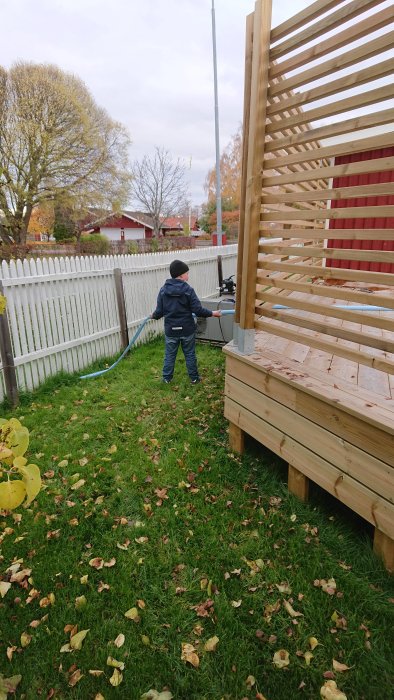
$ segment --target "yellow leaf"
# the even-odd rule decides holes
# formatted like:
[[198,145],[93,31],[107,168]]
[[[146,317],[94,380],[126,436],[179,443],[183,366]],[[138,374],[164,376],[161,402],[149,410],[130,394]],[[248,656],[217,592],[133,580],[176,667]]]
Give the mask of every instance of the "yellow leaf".
[[18,507],[23,501],[26,495],[26,488],[24,482],[19,480],[12,481],[8,481],[0,483],[0,509],[5,510],[12,510]]
[[211,652],[216,651],[217,644],[219,643],[219,639],[217,636],[211,637],[213,638],[208,639],[204,646],[204,650],[208,652]]
[[245,682],[248,689],[251,690],[254,685],[256,684],[256,680],[254,676],[253,675],[249,675],[246,680]]
[[309,641],[309,644],[312,651],[319,645],[319,643],[316,637],[310,637],[308,641]]
[[80,479],[74,484],[71,487],[70,486],[71,490],[76,490],[80,488],[85,484],[85,480],[84,479]]
[[28,505],[35,499],[41,488],[41,480],[40,471],[37,465],[33,464],[29,464],[26,466],[21,466],[17,469],[22,476],[22,479],[25,486],[27,497],[26,501],[26,505]]
[[119,661],[114,658],[110,656],[107,657],[107,662],[106,662],[108,666],[120,669],[120,670],[124,670],[125,665],[124,662]]
[[11,583],[7,582],[0,581],[0,592],[1,598],[4,598],[8,591],[11,587]]
[[86,585],[88,582],[88,575],[84,575],[80,578],[80,582],[82,585]]
[[306,651],[304,654],[305,661],[307,666],[309,666],[312,659],[313,659],[313,655],[311,651]]
[[345,664],[341,663],[334,659],[333,659],[332,663],[334,671],[339,672],[343,672],[348,670],[352,667],[350,667]]
[[105,700],[104,696],[100,693],[97,693],[95,696],[94,700]]
[[30,643],[32,639],[32,636],[25,632],[24,631],[21,635],[20,639],[21,647],[23,648],[27,647]]
[[13,461],[13,466],[18,469],[21,467],[25,466],[27,464],[27,460],[25,457],[21,456],[17,457],[16,456],[14,460]]
[[102,569],[104,565],[104,560],[100,557],[95,557],[89,561],[89,565],[94,568],[98,570]]
[[140,622],[140,617],[138,611],[139,610],[135,607],[134,607],[130,609],[124,614],[127,619],[130,619],[137,623]]
[[82,671],[81,673],[80,669],[76,669],[71,675],[69,678],[69,684],[72,688],[73,687],[80,681],[83,676]]
[[117,447],[114,443],[108,450],[109,455],[110,454],[113,454],[117,452]]
[[113,687],[117,687],[122,682],[123,678],[123,676],[117,668],[115,668],[113,673],[110,679],[109,680],[111,684]]
[[89,629],[85,630],[83,630],[77,633],[71,637],[70,641],[70,645],[73,650],[79,650],[82,648],[82,644],[85,638],[89,631]]
[[235,608],[236,608],[240,607],[242,603],[242,599],[241,599],[237,601],[231,601],[231,606]]
[[191,644],[186,643],[182,643],[182,648],[181,659],[187,663],[190,663],[193,667],[198,668],[200,661],[195,649]]
[[125,635],[123,634],[119,634],[114,641],[114,645],[118,648],[122,647],[125,641]]
[[332,680],[327,680],[324,684],[320,690],[320,695],[323,700],[347,700],[346,696],[337,686],[336,682]]
[[76,597],[75,602],[75,609],[79,611],[85,607],[87,602],[85,595],[80,596]]
[[104,671],[103,670],[91,669],[89,670],[89,674],[95,677],[99,677],[99,676],[103,675]]
[[60,650],[60,653],[72,652],[73,651],[69,643],[67,643],[63,645]]
[[286,650],[282,649],[281,649],[274,653],[273,661],[274,665],[278,668],[282,668],[288,666],[290,662],[289,659],[289,654]]
[[84,466],[88,463],[89,460],[85,457],[84,457],[79,460],[79,464],[82,468]]
[[298,617],[303,615],[301,612],[295,611],[289,602],[284,600],[283,603],[284,606],[286,610],[292,618]]
[[58,463],[58,467],[63,468],[68,466],[68,461],[69,460],[65,459],[63,460]]
[[150,646],[150,640],[149,636],[145,635],[142,635],[141,637],[142,643],[146,646]]

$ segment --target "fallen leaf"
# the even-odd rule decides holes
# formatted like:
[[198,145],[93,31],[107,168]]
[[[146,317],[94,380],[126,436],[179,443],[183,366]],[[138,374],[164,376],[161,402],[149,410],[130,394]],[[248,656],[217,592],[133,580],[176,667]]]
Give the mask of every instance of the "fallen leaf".
[[85,630],[83,630],[77,633],[71,637],[70,641],[70,645],[73,650],[79,650],[82,648],[82,644],[85,638],[89,631],[89,629]]
[[76,669],[71,675],[68,682],[69,686],[73,687],[80,681],[83,676],[82,671],[81,673],[80,669]]
[[21,647],[23,648],[27,647],[30,643],[32,639],[32,636],[25,632],[22,632],[20,639]]
[[86,606],[87,600],[85,596],[86,595],[84,595],[76,597],[75,602],[75,609],[79,611],[80,610],[81,610]]
[[303,616],[303,615],[301,612],[295,611],[289,602],[284,600],[283,603],[284,606],[286,610],[292,618]]
[[333,680],[327,680],[324,684],[320,690],[320,694],[323,700],[347,700],[346,696],[337,686],[336,682]]
[[116,659],[110,656],[108,656],[106,662],[108,666],[120,669],[120,670],[124,670],[125,666],[124,662],[116,660]]
[[350,667],[345,664],[341,663],[334,659],[333,659],[332,663],[334,671],[339,672],[343,672],[348,670],[352,667]]
[[305,661],[307,666],[309,666],[312,659],[313,659],[313,655],[311,651],[306,651],[304,655]]
[[123,634],[119,634],[114,641],[114,645],[118,648],[122,647],[125,641],[125,635]]
[[0,592],[1,598],[4,598],[8,591],[11,587],[11,583],[2,581],[0,581]]
[[278,668],[282,668],[288,666],[290,662],[289,659],[289,652],[283,649],[281,649],[274,653],[273,660],[274,665]]
[[104,562],[104,567],[110,568],[116,565],[116,560],[113,556],[108,562]]
[[73,490],[77,490],[82,487],[85,483],[85,481],[84,479],[80,479],[74,484],[70,487],[72,491]]
[[114,443],[107,451],[109,454],[113,454],[117,452],[117,447]]
[[139,623],[141,618],[140,618],[137,607],[134,607],[130,609],[124,614],[127,619],[130,619],[137,623]]
[[102,670],[90,669],[89,672],[89,674],[93,676],[98,677],[102,675],[103,675],[104,671]]
[[94,568],[98,570],[102,569],[104,565],[104,560],[100,557],[95,557],[89,561],[89,565]]
[[319,645],[319,643],[316,637],[310,637],[308,641],[309,641],[309,644],[312,651]]
[[242,599],[241,599],[237,601],[231,601],[231,606],[235,608],[236,608],[240,607],[242,603]]
[[219,642],[219,638],[217,636],[211,637],[213,638],[208,639],[204,646],[204,650],[208,652],[212,652],[216,651],[216,648]]
[[22,679],[22,675],[16,675],[11,677],[5,678],[0,672],[0,700],[7,700],[7,693],[15,693],[17,687]]
[[200,661],[195,649],[193,645],[186,643],[182,643],[182,648],[181,659],[186,663],[190,663],[193,667],[198,668]]
[[245,683],[249,691],[250,690],[251,690],[254,685],[256,684],[256,680],[254,676],[253,675],[249,675],[246,680]]
[[115,668],[113,673],[109,681],[113,687],[116,687],[121,684],[122,680],[123,680],[123,676],[118,669],[119,668]]

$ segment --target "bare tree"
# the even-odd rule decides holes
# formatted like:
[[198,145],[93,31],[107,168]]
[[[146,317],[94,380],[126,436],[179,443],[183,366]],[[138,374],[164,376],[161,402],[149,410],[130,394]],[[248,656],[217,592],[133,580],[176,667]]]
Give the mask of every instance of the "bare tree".
[[154,157],[145,156],[141,161],[134,161],[132,169],[133,178],[131,187],[133,197],[136,203],[143,207],[145,213],[149,214],[153,221],[154,230],[153,235],[158,238],[162,224],[166,218],[176,214],[186,203],[188,192],[188,188],[185,178],[185,167],[178,158],[174,163],[169,152],[162,148],[155,147]]
[[127,202],[131,177],[128,161],[129,137],[124,127],[110,118],[106,111],[97,105],[82,81],[52,65],[43,65],[21,62],[13,65],[8,72],[0,66],[0,210],[2,214],[0,225],[0,236],[6,242],[24,243],[33,207],[48,201],[61,200],[83,217],[88,208],[104,209],[113,208],[118,209]]

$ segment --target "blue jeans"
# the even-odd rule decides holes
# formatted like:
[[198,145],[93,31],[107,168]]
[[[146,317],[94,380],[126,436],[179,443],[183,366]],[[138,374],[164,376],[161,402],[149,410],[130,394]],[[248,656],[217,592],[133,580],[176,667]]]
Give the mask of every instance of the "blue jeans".
[[199,376],[197,364],[197,360],[195,350],[195,333],[187,336],[173,337],[165,335],[165,353],[163,369],[163,379],[168,381],[173,378],[175,362],[179,346],[180,344],[185,358],[187,371],[191,380],[198,380]]

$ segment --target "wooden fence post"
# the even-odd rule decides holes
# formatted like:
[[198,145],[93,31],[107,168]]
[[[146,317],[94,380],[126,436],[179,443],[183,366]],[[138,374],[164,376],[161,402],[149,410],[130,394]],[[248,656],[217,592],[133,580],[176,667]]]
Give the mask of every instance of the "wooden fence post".
[[223,283],[223,275],[222,260],[222,256],[218,254],[217,258],[218,272],[218,276],[219,288],[221,288]]
[[129,343],[129,338],[128,331],[126,310],[122,277],[121,268],[114,268],[114,275],[116,295],[119,316],[122,344],[125,348]]
[[[18,404],[19,399],[16,374],[12,349],[11,338],[9,330],[7,310],[5,310],[3,314],[0,314],[0,354],[2,362],[7,397],[13,408]],[[3,283],[0,280],[0,295],[4,295]]]

